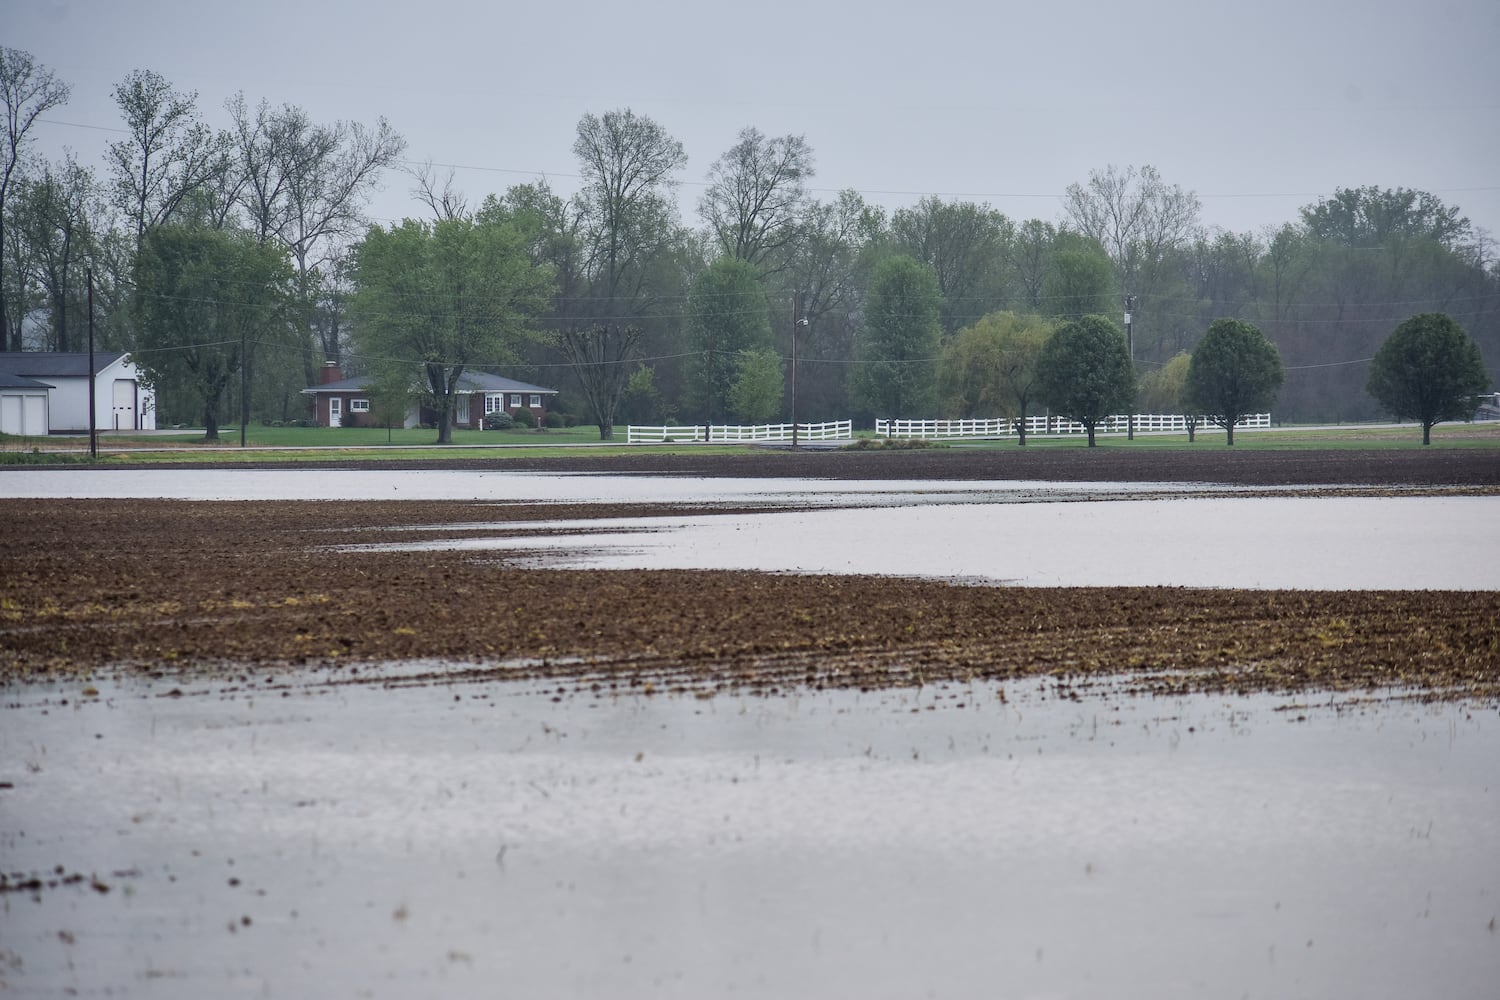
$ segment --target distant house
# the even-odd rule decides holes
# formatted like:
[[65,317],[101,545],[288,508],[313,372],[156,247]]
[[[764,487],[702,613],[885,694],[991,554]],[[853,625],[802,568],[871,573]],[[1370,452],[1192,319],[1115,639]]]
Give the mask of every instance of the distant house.
[[[84,352],[0,352],[0,432],[30,435],[49,433],[87,433],[89,429],[89,355]],[[94,430],[155,430],[155,400],[153,391],[142,383],[140,372],[127,353],[115,352],[94,352]]]
[[[501,376],[475,371],[461,374],[458,384],[454,426],[458,428],[482,428],[484,418],[491,413],[502,412],[513,414],[520,409],[529,409],[540,424],[558,390],[536,386]],[[322,371],[320,384],[301,391],[312,398],[313,424],[324,427],[353,426],[373,426],[371,389],[376,379],[370,376],[344,378],[338,364],[329,362]],[[408,411],[402,425],[408,428],[423,425],[436,425],[438,415],[428,407],[414,404]]]

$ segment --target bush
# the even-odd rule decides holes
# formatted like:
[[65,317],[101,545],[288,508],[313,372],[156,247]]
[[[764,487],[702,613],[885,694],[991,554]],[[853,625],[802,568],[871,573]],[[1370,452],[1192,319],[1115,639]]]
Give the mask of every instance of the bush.
[[354,427],[358,426],[358,416],[353,411],[345,410],[340,417],[340,426],[346,428]]
[[503,411],[497,411],[486,415],[484,419],[484,428],[492,430],[509,430],[514,426],[515,422],[509,414]]
[[512,417],[515,425],[523,427],[532,428],[536,427],[536,418],[530,409],[526,408],[520,408],[513,413]]
[[916,438],[907,438],[861,437],[844,446],[843,450],[861,451],[876,450],[902,451],[915,450],[940,449],[947,448],[947,444],[935,440]]
[[554,429],[566,427],[564,415],[556,412],[548,412],[545,416],[545,427]]

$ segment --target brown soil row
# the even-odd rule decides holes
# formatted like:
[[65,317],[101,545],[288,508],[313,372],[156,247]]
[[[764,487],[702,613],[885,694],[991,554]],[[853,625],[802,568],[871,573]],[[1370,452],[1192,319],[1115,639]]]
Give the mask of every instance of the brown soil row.
[[469,503],[341,502],[0,501],[0,678],[11,683],[122,670],[153,674],[202,673],[262,684],[296,666],[360,666],[416,657],[464,662],[463,677],[554,677],[568,688],[777,691],[800,685],[866,688],[1043,674],[1069,689],[1092,678],[1129,673],[1144,690],[1323,690],[1500,700],[1500,593],[1227,591],[1163,588],[991,588],[902,579],[714,572],[556,571],[497,562],[492,554],[338,552],[330,545],[376,540],[392,525],[474,522],[644,513],[626,508],[532,508]]
[[[757,448],[734,454],[656,453],[595,455],[585,447],[568,456],[537,456],[518,451],[496,459],[442,459],[386,461],[366,455],[348,464],[355,468],[453,468],[551,472],[580,472],[707,477],[800,477],[848,480],[1011,480],[1081,482],[1190,482],[1272,487],[1303,485],[1500,487],[1500,448],[1462,448],[1281,451],[1211,447],[1177,449],[1037,446],[975,449],[957,446],[916,451],[861,451],[809,448],[800,450]],[[307,468],[307,463],[235,463],[238,468]],[[208,464],[172,463],[172,468],[221,467]]]

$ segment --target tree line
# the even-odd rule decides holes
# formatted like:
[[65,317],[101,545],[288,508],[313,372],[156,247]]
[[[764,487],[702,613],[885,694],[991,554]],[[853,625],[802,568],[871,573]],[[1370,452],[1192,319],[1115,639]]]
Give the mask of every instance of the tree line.
[[[679,211],[688,155],[663,125],[628,108],[581,117],[575,132],[578,190],[566,196],[540,180],[472,200],[449,173],[404,161],[405,143],[387,122],[318,124],[297,107],[229,98],[226,130],[207,127],[193,95],[148,71],[133,72],[114,89],[124,136],[109,146],[104,177],[71,156],[49,163],[26,150],[35,121],[68,100],[67,86],[20,50],[0,49],[0,87],[10,122],[0,192],[0,341],[6,349],[78,350],[87,321],[83,270],[93,274],[96,332],[103,347],[131,350],[155,377],[166,419],[217,423],[230,396],[243,420],[302,417],[301,391],[327,360],[394,385],[418,384],[442,413],[464,368],[498,369],[563,389],[565,406],[608,438],[615,423],[785,419],[791,408],[790,358],[797,357],[797,418],[994,415],[1000,394],[1028,404],[1048,398],[1037,385],[999,390],[1025,374],[996,372],[982,344],[1008,329],[1037,333],[1130,310],[1136,409],[1179,392],[1194,350],[1217,320],[1233,320],[1261,331],[1284,366],[1276,415],[1285,422],[1372,419],[1392,411],[1367,390],[1378,346],[1410,317],[1441,312],[1459,323],[1486,357],[1500,357],[1500,271],[1489,238],[1433,194],[1401,188],[1349,187],[1302,208],[1296,220],[1239,235],[1203,225],[1198,197],[1148,167],[1106,167],[1064,190],[1062,218],[1015,220],[985,204],[931,197],[889,212],[852,190],[816,197],[814,148],[801,136],[769,136],[751,126],[707,168],[692,224]],[[364,214],[375,184],[404,170],[423,217],[372,226]]]

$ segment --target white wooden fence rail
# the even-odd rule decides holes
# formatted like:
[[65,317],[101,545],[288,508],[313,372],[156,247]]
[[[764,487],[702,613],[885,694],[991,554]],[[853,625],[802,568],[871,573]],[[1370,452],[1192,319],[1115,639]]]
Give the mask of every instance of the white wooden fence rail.
[[[626,426],[626,443],[666,443],[700,441],[715,443],[788,442],[792,440],[792,423],[753,425],[716,425]],[[1019,422],[998,418],[958,420],[877,420],[875,430],[882,437],[940,439],[978,439],[1011,437],[1017,433]],[[845,441],[853,438],[852,420],[818,423],[798,423],[797,436],[800,441]],[[1083,425],[1060,417],[1034,416],[1026,420],[1027,435],[1069,435],[1087,433]],[[1186,418],[1179,414],[1137,414],[1134,427],[1140,432],[1187,432]],[[1127,415],[1113,415],[1096,426],[1096,434],[1127,434]],[[1235,425],[1239,428],[1264,429],[1271,427],[1271,414],[1262,413],[1245,416]],[[1206,418],[1199,418],[1198,429],[1203,430],[1213,427]]]
[[[793,438],[793,424],[742,425],[626,426],[627,443],[663,443],[706,440],[713,443],[774,442],[790,442]],[[852,420],[843,420],[820,423],[797,423],[796,428],[798,441],[840,441],[853,440]]]
[[[940,439],[973,439],[1008,437],[1017,433],[1018,422],[1002,419],[985,420],[876,420],[876,435],[884,437]],[[1049,435],[1085,434],[1086,430],[1082,424],[1059,417],[1033,416],[1026,419],[1027,435]],[[1179,414],[1137,414],[1135,418],[1135,429],[1140,432],[1187,432],[1186,418]],[[1128,415],[1110,416],[1096,426],[1096,434],[1125,434],[1128,429]],[[1236,428],[1265,429],[1271,426],[1270,413],[1246,415],[1236,423]],[[1212,426],[1207,419],[1200,417],[1197,426],[1201,430]]]

